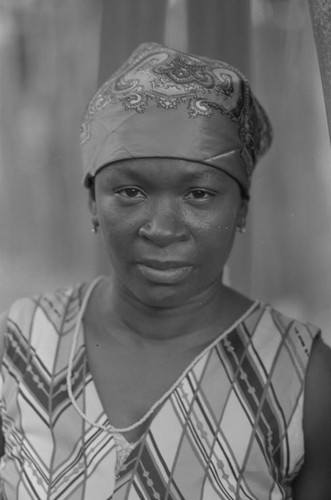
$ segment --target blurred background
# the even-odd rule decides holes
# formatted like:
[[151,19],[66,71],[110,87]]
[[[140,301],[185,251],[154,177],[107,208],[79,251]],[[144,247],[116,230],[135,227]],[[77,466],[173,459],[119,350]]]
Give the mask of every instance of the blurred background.
[[98,87],[142,41],[154,41],[207,56],[223,59],[239,68],[247,75],[273,122],[275,137],[272,149],[256,168],[247,231],[244,235],[238,234],[233,255],[227,269],[227,278],[236,288],[260,300],[271,302],[285,312],[318,324],[331,337],[331,159],[326,110],[308,0],[61,0],[0,0],[0,310],[5,310],[13,300],[24,295],[86,280],[109,270],[98,237],[91,233],[91,220],[87,206],[87,192],[82,188],[79,143],[80,121],[86,105]]

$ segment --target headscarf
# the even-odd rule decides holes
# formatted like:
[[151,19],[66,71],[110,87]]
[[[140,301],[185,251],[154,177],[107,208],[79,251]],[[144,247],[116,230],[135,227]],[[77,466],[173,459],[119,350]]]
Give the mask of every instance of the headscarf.
[[234,67],[224,62],[186,53],[154,43],[143,43],[137,48],[126,62],[106,82],[98,91],[88,106],[81,128],[81,144],[84,174],[84,184],[88,186],[97,173],[108,164],[126,159],[162,157],[180,159],[201,163],[220,169],[235,179],[240,185],[244,194],[248,197],[252,173],[257,162],[271,145],[272,131],[267,115],[253,94],[246,78]]

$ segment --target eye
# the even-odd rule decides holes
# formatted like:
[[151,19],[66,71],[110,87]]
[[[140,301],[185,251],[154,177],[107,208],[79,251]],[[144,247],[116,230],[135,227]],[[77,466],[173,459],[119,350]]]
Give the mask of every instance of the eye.
[[195,190],[191,190],[186,197],[187,199],[194,200],[198,200],[205,201],[211,199],[214,195],[215,197],[214,193],[211,193],[211,192],[204,189],[193,189]]
[[136,199],[144,198],[145,196],[143,192],[137,188],[132,187],[128,187],[126,188],[122,188],[117,190],[116,193],[125,198]]

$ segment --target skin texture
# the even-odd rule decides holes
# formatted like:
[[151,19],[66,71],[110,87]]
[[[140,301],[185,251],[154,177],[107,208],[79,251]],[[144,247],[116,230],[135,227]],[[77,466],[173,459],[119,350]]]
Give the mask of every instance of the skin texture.
[[[232,247],[237,224],[247,207],[241,199],[239,185],[231,177],[217,169],[200,164],[187,162],[183,160],[147,159],[125,161],[103,168],[95,179],[95,201],[91,199],[91,210],[100,225],[108,253],[114,269],[116,285],[119,292],[150,306],[163,308],[176,307],[207,293],[212,295],[222,282],[222,272]],[[189,268],[183,279],[174,283],[155,279],[151,274],[144,274],[144,269],[138,264],[143,264],[150,260],[161,262],[177,261]]]

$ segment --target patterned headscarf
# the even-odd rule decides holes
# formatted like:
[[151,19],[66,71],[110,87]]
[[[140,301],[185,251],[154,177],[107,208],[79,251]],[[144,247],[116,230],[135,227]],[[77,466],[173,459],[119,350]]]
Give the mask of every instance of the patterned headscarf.
[[272,134],[270,124],[265,112],[252,93],[247,79],[235,68],[223,62],[182,52],[154,43],[144,43],[137,48],[128,60],[98,91],[89,105],[82,124],[81,143],[85,186],[104,167],[110,163],[125,159],[158,157],[182,159],[205,164],[222,170],[237,180],[247,197],[253,170],[258,160],[270,146]]

